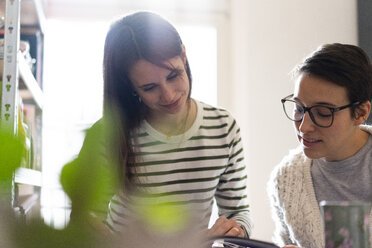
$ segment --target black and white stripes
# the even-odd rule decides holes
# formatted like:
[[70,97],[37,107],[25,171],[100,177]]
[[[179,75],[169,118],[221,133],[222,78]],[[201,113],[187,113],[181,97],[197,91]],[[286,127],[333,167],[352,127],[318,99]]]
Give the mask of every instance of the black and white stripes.
[[[136,165],[137,187],[147,194],[135,197],[146,198],[152,202],[173,204],[179,206],[186,207],[201,215],[201,224],[206,229],[211,213],[213,199],[216,199],[220,215],[233,218],[239,222],[249,234],[251,227],[249,216],[249,207],[247,197],[247,177],[239,126],[227,110],[215,108],[203,103],[196,101],[198,108],[197,116],[193,126],[182,135],[170,137],[156,131],[145,121],[136,134],[138,153],[139,161]],[[110,228],[114,231],[120,230],[126,223],[126,216],[131,213],[124,197],[116,196],[111,202],[107,222]]]

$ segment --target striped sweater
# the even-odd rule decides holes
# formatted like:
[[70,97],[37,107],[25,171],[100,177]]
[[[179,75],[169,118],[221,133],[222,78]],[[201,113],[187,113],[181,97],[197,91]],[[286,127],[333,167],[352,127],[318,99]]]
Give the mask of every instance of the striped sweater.
[[[251,232],[251,222],[249,216],[249,207],[247,197],[247,177],[239,128],[233,117],[225,110],[216,108],[200,102],[196,101],[197,105],[197,116],[191,128],[181,135],[170,137],[158,132],[145,121],[136,132],[137,140],[135,144],[140,159],[136,166],[136,173],[139,188],[146,193],[146,196],[136,196],[136,198],[145,198],[153,203],[167,203],[189,209],[198,214],[201,227],[207,228],[211,214],[214,198],[217,203],[219,215],[235,219],[245,230],[247,235]],[[111,199],[107,221],[108,226],[115,232],[119,231],[125,227],[128,217],[131,213],[130,200],[122,194],[117,194]]]

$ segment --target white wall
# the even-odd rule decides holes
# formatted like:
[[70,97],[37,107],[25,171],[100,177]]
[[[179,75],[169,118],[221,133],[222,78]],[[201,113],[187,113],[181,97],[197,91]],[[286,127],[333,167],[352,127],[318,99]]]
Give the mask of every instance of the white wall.
[[270,173],[273,168],[291,148],[294,148],[297,144],[292,125],[286,118],[283,113],[280,99],[291,93],[293,89],[288,73],[302,58],[322,43],[331,43],[336,42],[357,44],[357,17],[356,0],[231,0],[231,29],[227,31],[232,35],[230,63],[231,71],[229,82],[222,83],[231,87],[230,91],[225,91],[219,94],[220,105],[226,106],[235,116],[240,124],[245,144],[246,160],[249,167],[249,188],[251,208],[251,212],[255,225],[253,237],[267,240],[271,240],[274,227],[271,219],[266,189],[266,184]]

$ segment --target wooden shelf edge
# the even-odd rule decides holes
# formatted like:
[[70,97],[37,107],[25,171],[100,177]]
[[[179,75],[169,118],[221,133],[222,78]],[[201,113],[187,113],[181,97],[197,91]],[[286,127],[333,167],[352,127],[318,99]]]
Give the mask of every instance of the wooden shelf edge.
[[42,183],[42,176],[40,171],[24,168],[18,168],[16,171],[14,181],[15,183],[24,184],[30,185],[37,186],[41,187]]

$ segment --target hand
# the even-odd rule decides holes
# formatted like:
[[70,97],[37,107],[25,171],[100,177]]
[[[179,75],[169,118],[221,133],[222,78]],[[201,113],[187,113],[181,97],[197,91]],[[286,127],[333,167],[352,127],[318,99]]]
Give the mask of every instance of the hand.
[[222,235],[231,236],[244,237],[245,233],[241,226],[237,224],[235,220],[231,219],[227,219],[225,216],[221,216],[223,217],[218,218],[214,225],[207,231],[207,235],[210,236],[215,236]]
[[108,227],[97,217],[91,214],[90,214],[88,218],[87,217],[87,222],[91,228],[95,231],[96,231],[102,235],[108,237],[112,235]]

